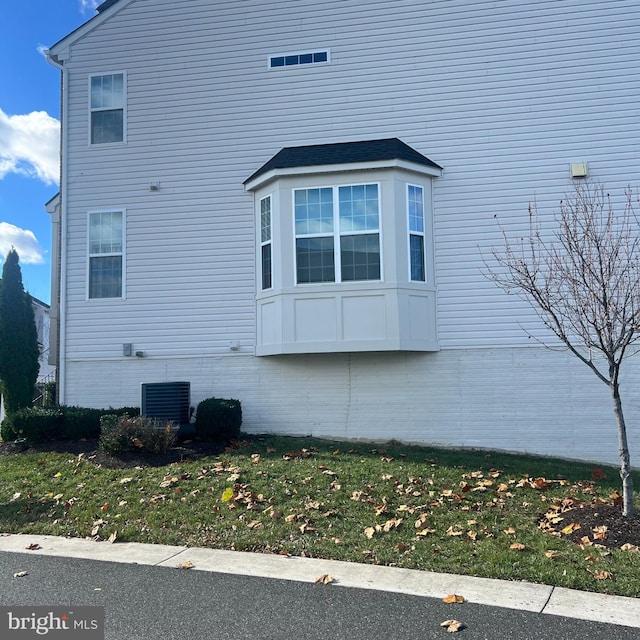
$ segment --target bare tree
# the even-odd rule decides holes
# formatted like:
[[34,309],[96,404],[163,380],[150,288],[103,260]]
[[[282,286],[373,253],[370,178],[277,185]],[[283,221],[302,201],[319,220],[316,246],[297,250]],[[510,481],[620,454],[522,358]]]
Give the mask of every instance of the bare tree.
[[505,245],[502,251],[492,251],[498,266],[487,265],[487,276],[508,293],[516,292],[529,302],[547,328],[610,389],[617,427],[623,495],[623,514],[631,518],[635,512],[629,450],[620,392],[620,372],[623,359],[635,351],[634,346],[640,338],[640,226],[634,213],[631,189],[626,190],[626,201],[623,211],[615,212],[609,196],[601,186],[580,182],[572,194],[561,202],[554,229],[543,234],[536,205],[529,206],[529,234],[515,245],[503,231]]

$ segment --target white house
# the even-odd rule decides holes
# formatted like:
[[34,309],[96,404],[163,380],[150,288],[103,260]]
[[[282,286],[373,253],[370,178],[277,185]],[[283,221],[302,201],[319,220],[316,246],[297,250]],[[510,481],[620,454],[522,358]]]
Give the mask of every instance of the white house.
[[[305,0],[107,0],[94,18],[48,49],[48,60],[62,71],[62,197],[47,204],[54,223],[53,305],[61,403],[100,407],[138,404],[143,383],[189,381],[192,405],[209,396],[240,398],[246,430],[345,438],[389,439],[445,445],[494,448],[609,462],[619,459],[609,389],[566,351],[545,349],[527,335],[548,336],[526,303],[505,294],[483,275],[483,262],[502,241],[499,226],[517,236],[528,229],[528,205],[535,198],[542,216],[550,216],[577,179],[601,182],[619,203],[626,186],[640,184],[639,4],[633,0],[547,0],[529,4],[517,1]],[[624,398],[633,461],[640,461],[640,361],[630,361],[624,372]]]

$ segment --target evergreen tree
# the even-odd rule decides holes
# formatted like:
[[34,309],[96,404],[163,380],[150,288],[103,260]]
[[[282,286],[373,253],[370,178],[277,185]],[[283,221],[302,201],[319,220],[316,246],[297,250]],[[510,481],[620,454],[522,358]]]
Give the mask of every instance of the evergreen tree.
[[9,414],[21,408],[31,406],[35,385],[39,370],[39,349],[34,314],[30,296],[24,291],[18,253],[12,248],[8,254],[3,267],[0,285],[0,387],[3,395],[5,410]]

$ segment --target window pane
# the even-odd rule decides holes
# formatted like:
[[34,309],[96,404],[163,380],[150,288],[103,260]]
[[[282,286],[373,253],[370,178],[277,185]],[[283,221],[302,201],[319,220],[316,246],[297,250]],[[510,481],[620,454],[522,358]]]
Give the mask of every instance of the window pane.
[[340,229],[341,233],[355,231],[373,231],[379,229],[379,216],[378,185],[362,185],[339,187],[339,203]]
[[327,52],[318,52],[313,54],[314,63],[315,62],[325,62],[329,59],[328,58]]
[[295,191],[294,201],[295,217],[295,227],[296,235],[304,235],[326,233],[333,233],[333,192],[331,188],[320,188],[316,189],[299,190]]
[[124,78],[122,74],[111,74],[113,75],[95,76],[91,78],[91,109],[108,109],[116,107],[121,108],[124,106]]
[[266,242],[271,240],[271,198],[267,197],[261,200],[261,242]]
[[333,237],[323,237],[321,238],[300,238],[296,239],[296,253],[297,283],[330,282],[335,282],[335,271],[334,258]]
[[110,298],[122,296],[122,256],[107,256],[105,257],[94,257],[90,258],[89,288],[89,298]]
[[365,235],[345,236],[341,237],[341,275],[343,281],[366,280],[380,280],[380,259],[379,234],[367,234]]
[[424,236],[410,235],[410,259],[411,281],[425,281],[425,269],[424,264],[425,260],[424,251]]
[[89,245],[89,254],[104,253],[116,253],[122,251],[122,239],[123,235],[122,222],[122,212],[99,212],[90,214]]
[[300,64],[308,64],[313,62],[313,54],[309,53],[307,54],[301,54],[299,57]]
[[271,244],[267,244],[262,247],[262,290],[270,289],[272,285],[272,272],[271,249]]
[[281,67],[285,66],[285,60],[283,56],[281,57],[276,57],[271,59],[271,67]]
[[423,194],[423,189],[420,187],[409,185],[408,188],[408,202],[409,230],[412,231],[422,233],[424,232],[424,217]]
[[123,109],[116,110],[95,111],[91,113],[91,144],[97,144],[119,142],[123,142]]
[[291,55],[285,57],[285,64],[288,66],[293,65],[297,65],[299,61],[298,55]]

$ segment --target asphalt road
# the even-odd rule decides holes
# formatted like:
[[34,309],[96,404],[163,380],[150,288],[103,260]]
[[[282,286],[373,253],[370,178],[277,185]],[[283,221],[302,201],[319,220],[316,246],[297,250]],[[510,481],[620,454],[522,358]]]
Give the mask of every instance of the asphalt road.
[[[467,603],[451,605],[436,599],[377,591],[173,568],[17,553],[0,552],[0,606],[32,605],[105,606],[105,639],[110,640],[245,640],[375,640],[417,640],[453,637],[463,640],[640,640],[640,629]],[[465,628],[455,635],[447,633],[439,624],[451,617],[465,623]],[[13,577],[18,571],[28,571],[25,577]]]

